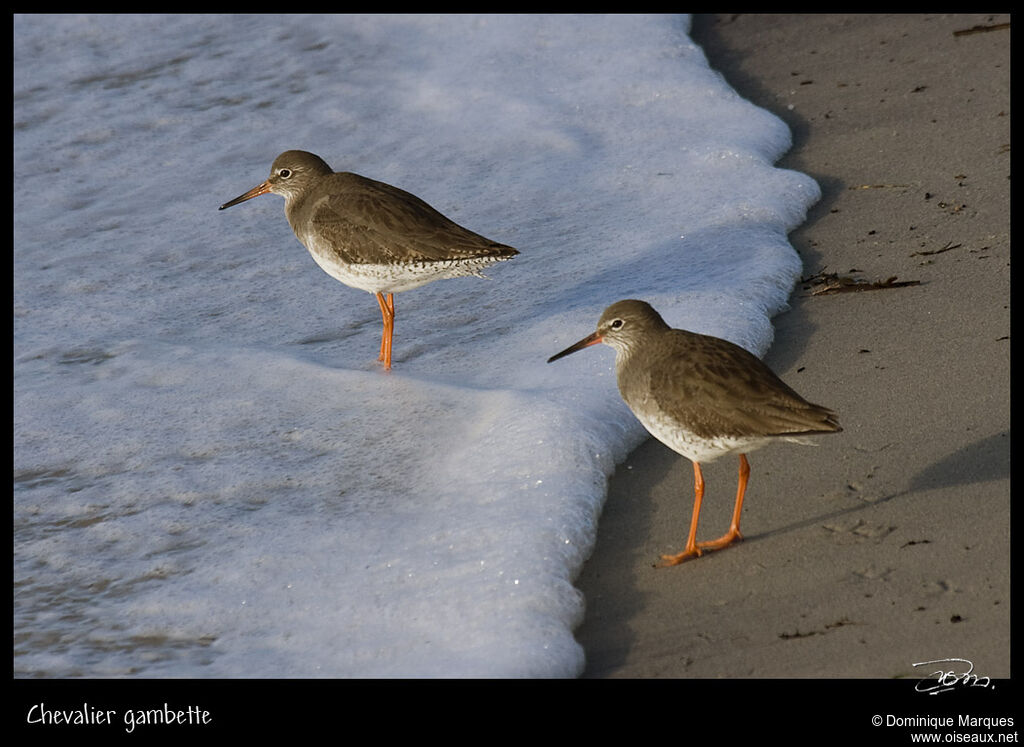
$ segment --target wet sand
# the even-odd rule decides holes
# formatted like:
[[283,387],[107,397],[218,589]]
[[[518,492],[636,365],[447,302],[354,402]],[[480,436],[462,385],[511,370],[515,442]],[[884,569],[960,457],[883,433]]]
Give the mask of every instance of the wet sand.
[[[577,582],[587,598],[587,615],[576,636],[587,651],[586,678],[919,678],[928,673],[913,664],[950,657],[969,659],[977,674],[1002,679],[1010,676],[1010,36],[1008,15],[695,15],[692,36],[738,93],[782,118],[794,133],[794,146],[777,166],[806,172],[820,183],[824,196],[790,238],[804,262],[804,275],[886,283],[893,287],[827,294],[824,283],[802,282],[791,297],[791,310],[775,318],[776,338],[765,361],[806,399],[837,409],[844,432],[819,438],[817,448],[782,443],[754,451],[742,525],[744,542],[673,568],[654,569],[659,555],[681,550],[694,497],[692,464],[652,439],[633,453],[612,479],[595,551]],[[698,540],[716,537],[726,530],[735,492],[737,459],[729,455],[704,468],[707,491]]]

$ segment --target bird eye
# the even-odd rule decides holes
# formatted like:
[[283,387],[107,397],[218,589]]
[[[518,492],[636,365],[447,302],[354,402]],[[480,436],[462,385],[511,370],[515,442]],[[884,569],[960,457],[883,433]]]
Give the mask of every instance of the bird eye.
[[621,329],[624,324],[623,319],[614,319],[610,325],[611,329],[616,330]]
[[285,168],[281,168],[278,173],[281,178],[285,179],[289,178],[292,174],[292,170]]

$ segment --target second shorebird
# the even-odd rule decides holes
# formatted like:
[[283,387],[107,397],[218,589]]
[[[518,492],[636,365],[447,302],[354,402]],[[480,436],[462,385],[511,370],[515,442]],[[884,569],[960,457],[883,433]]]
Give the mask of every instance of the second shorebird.
[[[692,462],[695,475],[695,499],[688,537],[682,553],[662,556],[661,566],[674,565],[701,555],[704,550],[719,550],[741,539],[740,516],[750,470],[745,454],[776,439],[803,442],[800,436],[841,431],[833,411],[808,402],[777,377],[760,359],[741,347],[726,340],[670,327],[648,303],[637,300],[623,300],[608,307],[602,314],[595,332],[550,358],[548,363],[591,345],[604,342],[616,350],[617,387],[628,406],[654,437]],[[739,453],[739,485],[729,532],[714,541],[695,542],[704,489],[701,465],[729,453]]]
[[221,210],[269,192],[284,196],[286,216],[295,234],[323,270],[343,284],[375,294],[382,314],[383,330],[379,359],[390,370],[395,311],[393,294],[439,279],[481,274],[482,268],[517,255],[518,250],[483,237],[455,223],[418,197],[399,188],[352,173],[334,172],[321,158],[307,151],[291,150],[280,154],[272,164],[270,177],[255,188],[220,206]]

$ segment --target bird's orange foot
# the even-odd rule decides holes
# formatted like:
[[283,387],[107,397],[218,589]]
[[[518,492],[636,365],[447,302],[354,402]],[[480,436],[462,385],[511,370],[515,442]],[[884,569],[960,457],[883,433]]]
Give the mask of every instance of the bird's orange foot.
[[698,548],[706,550],[717,550],[722,549],[742,540],[743,538],[738,529],[733,529],[718,539],[710,541],[698,543]]
[[661,555],[661,561],[654,567],[669,567],[677,565],[692,558],[699,558],[704,552],[698,547],[693,548],[674,555]]

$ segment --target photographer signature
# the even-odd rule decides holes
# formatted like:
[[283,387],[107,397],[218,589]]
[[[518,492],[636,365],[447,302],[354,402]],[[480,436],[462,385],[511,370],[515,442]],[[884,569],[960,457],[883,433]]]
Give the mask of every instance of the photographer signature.
[[973,673],[974,665],[970,660],[959,658],[948,658],[915,663],[914,667],[930,665],[959,663],[967,666],[958,668],[967,670],[958,672],[956,668],[947,671],[940,669],[921,679],[915,686],[916,691],[933,695],[952,690],[958,685],[965,687],[991,687],[991,679],[986,676],[979,676]]

